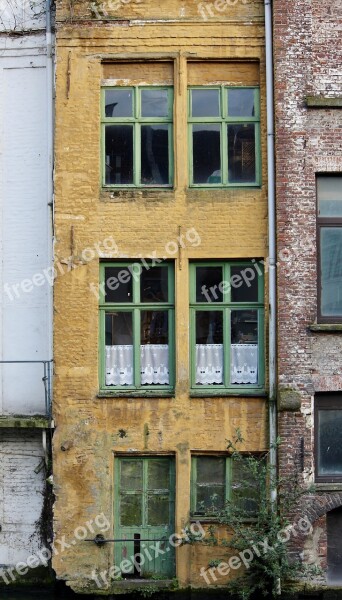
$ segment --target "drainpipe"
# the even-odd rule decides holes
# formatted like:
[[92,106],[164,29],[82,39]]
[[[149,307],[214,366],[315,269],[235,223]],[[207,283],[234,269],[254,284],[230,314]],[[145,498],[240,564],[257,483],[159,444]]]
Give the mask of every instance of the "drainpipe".
[[[51,266],[53,261],[52,247],[53,227],[53,165],[54,137],[53,133],[54,129],[54,116],[53,112],[54,104],[53,58],[52,43],[51,20],[51,0],[46,0],[46,69],[47,119],[47,199],[48,221],[48,229],[47,233],[48,237],[48,258],[49,266]],[[52,340],[52,320],[53,316],[52,295],[50,293],[48,301],[48,308],[50,325],[48,331],[48,341],[50,357],[52,358],[53,349]]]
[[[268,229],[269,251],[269,432],[270,454],[270,466],[275,475],[277,467],[277,452],[275,446],[277,435],[276,368],[276,228],[275,205],[275,164],[274,141],[274,105],[273,82],[273,51],[272,28],[272,0],[264,0],[265,16],[265,40],[266,62],[266,95],[267,117],[267,152],[268,174]],[[277,493],[275,487],[271,485],[271,501],[276,511]]]

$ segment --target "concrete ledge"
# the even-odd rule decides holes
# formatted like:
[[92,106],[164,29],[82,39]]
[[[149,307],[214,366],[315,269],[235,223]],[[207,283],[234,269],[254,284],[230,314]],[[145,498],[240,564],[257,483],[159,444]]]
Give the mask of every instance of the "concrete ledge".
[[342,97],[333,98],[329,97],[317,96],[307,96],[305,100],[307,108],[342,108]]
[[278,408],[280,412],[290,411],[291,412],[299,412],[301,405],[301,396],[298,390],[290,388],[279,389],[278,396]]
[[338,324],[329,323],[321,324],[316,324],[316,323],[309,326],[309,330],[314,332],[331,333],[338,332],[342,332],[342,323]]
[[13,415],[8,416],[0,416],[0,428],[18,428],[47,429],[50,427],[49,420],[47,417],[40,415],[29,416]]

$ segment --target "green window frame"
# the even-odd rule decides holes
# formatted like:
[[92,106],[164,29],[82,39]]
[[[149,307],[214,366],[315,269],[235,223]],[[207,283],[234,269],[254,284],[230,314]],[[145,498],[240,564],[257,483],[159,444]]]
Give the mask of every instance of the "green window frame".
[[[173,88],[169,86],[110,86],[102,88],[101,96],[101,140],[102,186],[106,188],[171,188],[173,183]],[[115,116],[115,106],[119,115]],[[117,102],[110,102],[116,98]]]
[[257,490],[257,482],[244,467],[245,458],[235,459],[230,455],[192,455],[191,462],[191,517],[202,517],[217,518],[223,510],[227,509],[230,504],[234,504],[235,509],[240,509],[246,517],[254,517],[258,511]]
[[174,263],[163,261],[157,263],[143,259],[139,261],[119,262],[104,262],[100,264],[100,298],[99,302],[100,322],[100,389],[107,394],[122,395],[172,395],[175,381],[174,346],[175,319],[174,300]]
[[190,335],[191,387],[193,395],[220,395],[224,392],[245,394],[264,393],[264,276],[263,261],[253,259],[249,261],[211,261],[190,263]]
[[[242,86],[222,86],[193,86],[188,89],[188,126],[189,152],[189,178],[191,187],[207,187],[214,188],[237,187],[255,187],[261,185],[260,105],[260,93],[258,87]],[[205,92],[209,92],[207,102],[205,98]],[[198,139],[195,144],[195,134]]]

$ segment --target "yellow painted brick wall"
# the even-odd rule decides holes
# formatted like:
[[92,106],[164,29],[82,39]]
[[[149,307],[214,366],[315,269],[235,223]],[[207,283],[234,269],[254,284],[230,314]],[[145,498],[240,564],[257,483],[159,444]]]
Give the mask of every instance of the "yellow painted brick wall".
[[[54,415],[56,426],[54,441],[54,471],[56,500],[54,518],[56,539],[74,540],[74,529],[103,512],[113,522],[113,473],[115,452],[171,452],[176,458],[176,532],[189,521],[190,497],[190,450],[225,451],[227,440],[239,426],[246,440],[245,448],[252,451],[264,449],[267,444],[267,413],[265,399],[253,397],[189,398],[189,283],[188,260],[193,259],[265,258],[267,254],[267,199],[264,35],[261,2],[237,2],[228,13],[206,21],[198,16],[197,3],[186,0],[135,2],[131,1],[113,14],[128,21],[78,20],[77,15],[89,16],[89,2],[72,2],[74,13],[70,15],[69,2],[59,2],[57,10],[55,184],[55,244],[57,276],[54,299],[55,335]],[[166,244],[177,239],[180,227],[183,234],[193,227],[202,240],[197,248],[190,244],[175,256],[176,296],[176,389],[174,398],[98,398],[98,300],[89,287],[98,284],[100,258],[82,262],[81,252],[112,236],[122,254],[133,258],[154,253],[164,257]],[[171,58],[174,65],[175,103],[175,189],[167,191],[132,190],[114,193],[100,190],[100,87],[109,74],[100,63],[102,59],[150,54]],[[253,61],[260,66],[262,186],[254,189],[188,190],[186,108],[187,62],[189,58]],[[96,589],[90,580],[93,569],[107,570],[113,561],[112,544],[100,549],[88,542],[79,541],[54,556],[53,565],[59,577],[64,579],[77,591]],[[209,549],[198,552],[186,546],[177,550],[177,576],[181,586],[202,586],[199,569],[216,553]],[[125,430],[126,437],[120,438],[119,429]],[[209,62],[202,71],[211,71]]]

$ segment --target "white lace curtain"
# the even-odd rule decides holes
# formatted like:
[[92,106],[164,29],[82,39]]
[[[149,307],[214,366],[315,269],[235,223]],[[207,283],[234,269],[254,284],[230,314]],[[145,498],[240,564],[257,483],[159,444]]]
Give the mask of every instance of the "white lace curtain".
[[[196,383],[204,385],[213,384],[223,384],[223,366],[224,362],[223,355],[223,344],[196,344]],[[258,381],[258,348],[257,344],[231,344],[231,383],[244,384],[256,384]]]
[[[140,346],[141,376],[141,385],[156,384],[169,384],[169,352],[167,344],[150,344]],[[107,386],[121,386],[134,384],[134,376],[133,345],[116,345],[114,346],[106,346],[106,377],[105,381]]]

